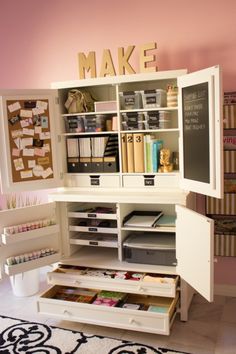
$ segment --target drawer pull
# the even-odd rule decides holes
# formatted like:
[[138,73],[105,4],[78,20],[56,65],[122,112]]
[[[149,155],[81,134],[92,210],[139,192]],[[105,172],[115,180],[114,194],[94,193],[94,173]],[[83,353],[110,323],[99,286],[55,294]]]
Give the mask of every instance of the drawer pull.
[[63,312],[63,314],[70,315],[70,312],[68,310],[64,309]]
[[142,292],[143,291],[144,291],[143,287],[141,285],[140,287],[139,285],[138,290]]
[[74,284],[75,284],[79,285],[80,283],[80,281],[76,280],[75,279]]
[[136,321],[132,318],[129,319],[129,324],[134,324],[135,322]]

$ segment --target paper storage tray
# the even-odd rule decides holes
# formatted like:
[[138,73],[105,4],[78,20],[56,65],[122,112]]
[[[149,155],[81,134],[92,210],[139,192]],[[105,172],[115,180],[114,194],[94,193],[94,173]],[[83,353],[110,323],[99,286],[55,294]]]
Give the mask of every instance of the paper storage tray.
[[137,175],[131,174],[123,175],[123,186],[129,188],[137,188],[142,187],[149,188],[153,187],[163,189],[161,188],[166,188],[171,189],[180,187],[179,186],[179,175],[180,174],[172,172],[174,173],[167,173],[151,175],[146,174],[144,175]]
[[144,296],[136,299],[147,305],[152,305],[164,309],[164,313],[152,311],[136,310],[118,307],[101,306],[89,303],[84,303],[73,301],[62,300],[53,298],[60,289],[60,286],[54,286],[43,294],[41,296],[38,301],[37,306],[39,313],[56,317],[61,319],[80,322],[125,329],[152,333],[169,335],[171,324],[172,324],[177,310],[178,296],[174,299],[153,297],[148,298]]
[[119,94],[120,96],[120,107],[122,110],[126,110],[137,109],[142,108],[142,104],[141,93],[138,91],[128,91],[124,92],[120,92]]
[[85,209],[86,210],[81,210],[70,212],[68,213],[68,217],[73,218],[90,218],[116,220],[117,218],[116,210],[112,208],[107,208],[111,211],[107,212],[109,211],[106,212],[106,208],[105,208],[98,206],[97,207]]
[[107,227],[91,226],[93,225],[87,226],[80,226],[70,225],[69,227],[69,231],[73,231],[88,232],[106,233],[109,234],[116,234],[118,231],[117,227]]
[[103,247],[114,248],[118,248],[117,236],[116,234],[112,234],[104,233],[106,234],[98,233],[78,232],[70,238],[70,244],[77,245],[89,246],[94,247]]
[[126,273],[131,274],[135,274],[138,272],[121,271],[97,269],[90,268],[74,267],[68,268],[63,265],[52,272],[47,273],[47,279],[48,283],[53,285],[76,286],[92,289],[101,287],[100,288],[111,291],[119,291],[132,293],[166,297],[176,297],[177,288],[179,281],[179,277],[175,275],[171,275],[144,273],[138,273],[140,276],[140,280],[133,280],[118,278],[110,278],[103,276],[98,276],[97,273],[101,273],[106,274],[106,272],[120,274],[121,278]]
[[166,91],[162,89],[157,89],[155,90],[147,90],[141,91],[142,97],[143,108],[153,108],[166,107]]

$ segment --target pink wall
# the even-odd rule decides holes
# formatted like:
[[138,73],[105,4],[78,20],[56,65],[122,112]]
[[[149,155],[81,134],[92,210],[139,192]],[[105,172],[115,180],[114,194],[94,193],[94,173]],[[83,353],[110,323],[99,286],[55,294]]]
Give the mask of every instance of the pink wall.
[[182,0],[177,1],[169,0],[148,0],[144,1],[130,0],[103,0],[93,1],[71,0],[8,0],[2,1],[0,11],[1,52],[0,61],[0,88],[42,88],[49,87],[50,83],[54,81],[72,80],[78,78],[77,61],[77,55],[79,51],[87,52],[91,50],[95,50],[99,59],[104,48],[110,48],[115,59],[117,47],[133,44],[138,46],[151,41],[157,42],[158,65],[160,70],[186,68],[190,71],[217,64],[222,65],[224,80],[224,89],[229,90],[235,89],[236,68],[233,64],[236,59],[236,45],[234,37],[236,32],[236,23],[235,19],[236,7],[236,0],[200,0],[196,1]]
[[[116,64],[116,52],[118,47],[122,46],[126,47],[131,44],[138,46],[150,42],[158,42],[157,59],[159,70],[177,69],[186,68],[191,71],[218,64],[222,66],[223,74],[224,90],[236,90],[236,42],[235,38],[236,28],[235,14],[236,10],[236,0],[200,0],[196,1],[182,0],[177,1],[169,0],[148,0],[144,1],[132,0],[101,0],[93,1],[71,0],[2,0],[0,10],[1,53],[0,58],[0,88],[44,88],[49,87],[51,82],[78,79],[77,53],[81,51],[87,53],[92,50],[96,51],[98,64],[104,48],[110,48]],[[221,259],[216,268],[216,282],[221,283],[236,284],[235,270],[236,259]],[[136,51],[133,56],[132,63],[136,67],[138,56]]]

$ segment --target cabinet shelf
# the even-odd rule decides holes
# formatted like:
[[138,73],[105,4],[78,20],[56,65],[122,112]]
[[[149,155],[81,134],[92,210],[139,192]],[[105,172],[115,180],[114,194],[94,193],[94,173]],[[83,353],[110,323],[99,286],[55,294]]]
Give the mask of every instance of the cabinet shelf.
[[157,274],[167,274],[176,275],[176,266],[169,266],[151,265],[135,263],[130,263],[123,261],[118,261],[117,250],[115,249],[110,249],[108,253],[106,248],[97,248],[85,246],[81,249],[69,257],[61,260],[60,263],[65,264],[77,266],[96,268],[103,269],[110,269],[127,271],[140,272],[149,272]]
[[172,132],[179,132],[179,129],[177,128],[167,128],[165,129],[154,129],[138,130],[139,129],[135,130],[121,130],[121,133],[131,133],[129,134],[136,133],[154,133],[169,132],[167,133]]
[[72,133],[61,133],[60,136],[83,136],[90,135],[88,136],[95,135],[105,135],[118,134],[118,131],[103,131],[99,132],[88,132]]
[[126,110],[120,110],[120,113],[124,113],[141,112],[147,112],[164,111],[177,111],[178,109],[178,107],[159,107],[155,108],[141,108]]
[[91,112],[86,112],[78,113],[64,114],[60,115],[63,117],[72,116],[82,116],[99,115],[106,115],[117,114],[117,111],[115,110],[113,111],[107,111]]
[[171,227],[163,226],[161,227],[150,228],[132,227],[122,227],[121,230],[125,231],[129,231],[146,232],[151,232],[155,233],[162,232],[175,232],[176,228],[175,227]]

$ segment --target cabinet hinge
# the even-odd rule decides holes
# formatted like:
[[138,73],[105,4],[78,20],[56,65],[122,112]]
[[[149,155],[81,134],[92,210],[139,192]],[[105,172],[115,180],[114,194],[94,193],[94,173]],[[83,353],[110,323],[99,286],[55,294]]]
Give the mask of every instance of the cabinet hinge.
[[59,104],[59,97],[57,97],[59,96],[55,97],[55,104]]

